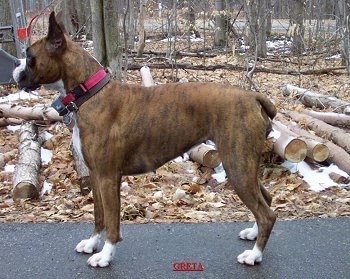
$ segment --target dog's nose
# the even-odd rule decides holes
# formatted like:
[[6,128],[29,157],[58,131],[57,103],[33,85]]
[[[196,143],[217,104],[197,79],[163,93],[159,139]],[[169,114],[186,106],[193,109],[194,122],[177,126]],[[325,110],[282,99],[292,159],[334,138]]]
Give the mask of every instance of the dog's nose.
[[21,62],[19,59],[15,59],[14,62],[14,66],[16,67],[20,66]]

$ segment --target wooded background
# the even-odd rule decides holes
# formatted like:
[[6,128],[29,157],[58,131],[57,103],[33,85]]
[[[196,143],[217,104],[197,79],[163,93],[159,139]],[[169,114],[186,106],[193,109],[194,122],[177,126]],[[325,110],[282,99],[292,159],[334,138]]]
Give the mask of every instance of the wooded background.
[[[197,36],[202,38],[202,49],[204,58],[208,50],[230,50],[237,51],[242,44],[249,45],[249,50],[245,53],[250,60],[256,61],[267,56],[266,41],[281,36],[285,36],[292,41],[292,51],[294,55],[302,55],[318,52],[341,53],[344,59],[344,63],[350,73],[349,52],[349,26],[350,0],[224,0],[191,0],[185,1],[167,0],[75,0],[70,1],[58,0],[22,0],[28,21],[36,15],[47,15],[50,10],[54,10],[59,13],[61,21],[65,24],[67,30],[74,38],[79,39],[83,34],[93,40],[95,57],[104,65],[109,68],[115,77],[121,78],[123,69],[127,69],[129,62],[128,57],[133,51],[137,51],[137,56],[141,57],[148,39],[156,37],[170,39],[166,58],[170,59],[175,58],[176,51],[184,50],[182,44],[180,49],[176,44],[176,40],[170,40],[171,37]],[[10,20],[8,0],[0,0],[0,26],[11,24]],[[191,50],[191,42],[189,38],[187,48]],[[40,16],[36,25],[40,27]],[[7,49],[11,47],[7,45],[2,47]]]

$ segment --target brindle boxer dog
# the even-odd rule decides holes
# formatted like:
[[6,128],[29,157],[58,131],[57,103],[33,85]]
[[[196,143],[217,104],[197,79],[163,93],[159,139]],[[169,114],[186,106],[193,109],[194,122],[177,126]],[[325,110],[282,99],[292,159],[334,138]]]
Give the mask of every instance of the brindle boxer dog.
[[120,229],[120,183],[122,175],[132,175],[153,171],[165,163],[185,152],[195,145],[209,139],[215,142],[229,181],[240,198],[255,216],[256,222],[253,227],[240,232],[240,238],[251,240],[257,239],[253,249],[245,251],[237,257],[238,262],[252,265],[262,261],[262,253],[268,240],[276,218],[270,207],[271,201],[270,194],[258,183],[258,170],[261,153],[270,123],[276,112],[274,105],[263,95],[237,87],[211,83],[193,83],[160,85],[146,88],[138,85],[131,85],[109,80],[99,63],[83,49],[72,41],[62,30],[52,13],[49,19],[48,35],[27,48],[27,59],[14,70],[14,76],[20,88],[37,89],[40,85],[62,81],[67,95],[61,100],[64,105],[55,107],[62,114],[75,111],[77,125],[75,131],[79,132],[82,152],[90,173],[94,199],[95,228],[91,237],[80,242],[76,247],[77,252],[92,253],[96,250],[102,231],[106,228],[106,240],[102,251],[91,256],[87,261],[90,266],[108,267],[114,255],[117,242],[122,240]]

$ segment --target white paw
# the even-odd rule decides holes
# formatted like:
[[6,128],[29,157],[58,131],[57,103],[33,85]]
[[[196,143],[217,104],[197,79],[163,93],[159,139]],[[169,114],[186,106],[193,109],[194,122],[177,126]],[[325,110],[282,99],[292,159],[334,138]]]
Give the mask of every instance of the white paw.
[[115,253],[115,249],[116,245],[114,244],[112,244],[107,241],[106,241],[103,248],[101,252],[95,254],[90,257],[87,262],[90,266],[95,267],[105,267],[109,265]]
[[258,227],[256,222],[252,228],[248,228],[243,230],[239,233],[239,237],[242,239],[249,240],[255,240],[257,238],[258,234]]
[[260,263],[262,260],[262,253],[258,247],[254,246],[253,250],[246,250],[241,254],[237,257],[238,262],[242,264],[254,265],[256,263]]
[[80,253],[82,253],[82,252],[90,254],[97,249],[98,244],[100,240],[100,235],[98,234],[93,236],[88,239],[83,240],[76,246],[75,250]]

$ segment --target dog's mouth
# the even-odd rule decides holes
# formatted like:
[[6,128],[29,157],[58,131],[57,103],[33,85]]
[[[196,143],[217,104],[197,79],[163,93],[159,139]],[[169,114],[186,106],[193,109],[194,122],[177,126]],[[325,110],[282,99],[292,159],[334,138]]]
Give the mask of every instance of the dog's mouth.
[[18,83],[18,88],[21,90],[25,90],[23,91],[27,92],[33,91],[41,87],[41,84],[37,84],[22,86],[19,84]]

